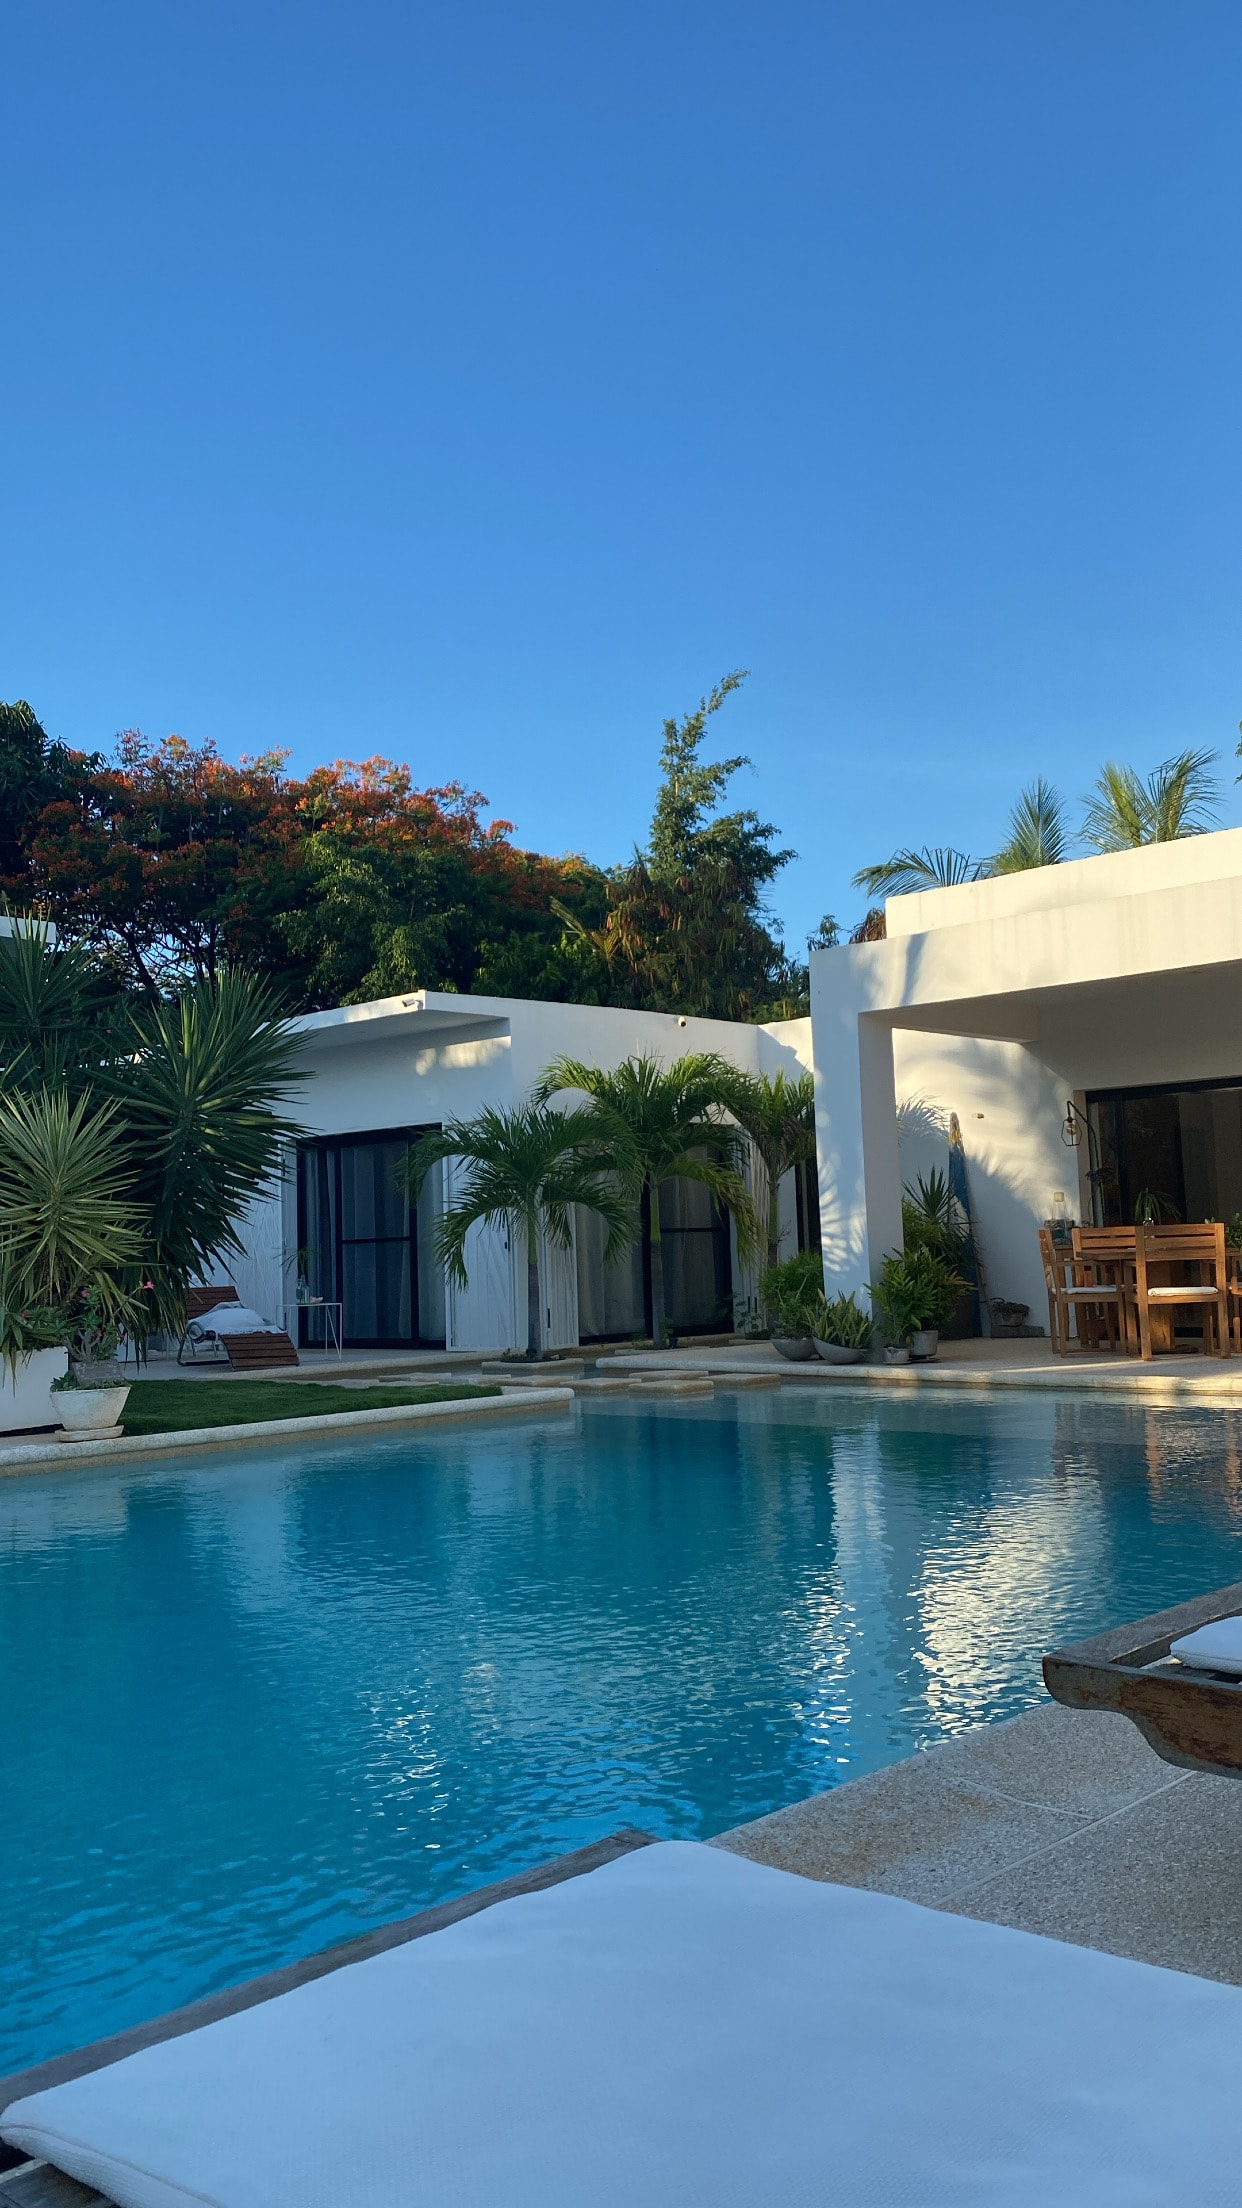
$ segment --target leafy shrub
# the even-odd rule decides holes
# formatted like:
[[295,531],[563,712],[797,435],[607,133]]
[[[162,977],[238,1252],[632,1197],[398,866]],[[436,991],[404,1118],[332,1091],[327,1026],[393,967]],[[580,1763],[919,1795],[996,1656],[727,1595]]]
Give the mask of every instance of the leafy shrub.
[[883,1339],[894,1346],[906,1343],[914,1332],[928,1328],[938,1328],[950,1318],[966,1282],[936,1250],[923,1245],[901,1255],[889,1254],[882,1261],[879,1281],[871,1285],[872,1300]]
[[824,1303],[822,1259],[817,1251],[807,1250],[767,1270],[761,1278],[759,1289],[773,1335],[791,1338],[809,1337],[818,1325]]

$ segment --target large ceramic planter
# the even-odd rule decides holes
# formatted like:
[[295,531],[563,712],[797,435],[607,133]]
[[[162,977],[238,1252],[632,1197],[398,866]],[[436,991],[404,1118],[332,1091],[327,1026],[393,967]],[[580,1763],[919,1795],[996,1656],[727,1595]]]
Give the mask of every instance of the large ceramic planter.
[[814,1347],[810,1337],[780,1337],[772,1335],[772,1345],[779,1355],[790,1361],[808,1361],[814,1357]]
[[821,1341],[817,1338],[813,1338],[813,1346],[818,1358],[829,1364],[842,1365],[849,1365],[861,1362],[867,1353],[865,1345],[852,1347]]
[[84,1388],[59,1391],[53,1398],[62,1429],[56,1437],[63,1441],[79,1441],[113,1437],[119,1433],[119,1421],[130,1390],[128,1385],[108,1388]]
[[15,1372],[5,1361],[0,1361],[0,1433],[13,1433],[57,1426],[59,1422],[58,1398],[51,1394],[52,1383],[67,1371],[67,1352],[63,1347],[33,1351],[18,1357]]
[[935,1358],[938,1352],[939,1332],[934,1328],[915,1330],[910,1343],[910,1353],[912,1358],[919,1361],[929,1361]]

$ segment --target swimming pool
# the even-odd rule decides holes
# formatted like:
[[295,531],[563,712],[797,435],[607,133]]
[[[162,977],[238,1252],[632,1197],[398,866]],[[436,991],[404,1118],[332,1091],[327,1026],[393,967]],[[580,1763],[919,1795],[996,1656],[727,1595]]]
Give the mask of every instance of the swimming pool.
[[0,1734],[6,1810],[0,1827],[0,2073],[26,2064],[629,1824],[664,1835],[701,1836],[871,1769],[963,1728],[1020,1711],[1039,1698],[1042,1649],[1242,1575],[1242,1426],[1232,1412],[1146,1409],[1047,1396],[789,1391],[700,1402],[604,1400],[554,1419],[254,1447],[0,1481]]

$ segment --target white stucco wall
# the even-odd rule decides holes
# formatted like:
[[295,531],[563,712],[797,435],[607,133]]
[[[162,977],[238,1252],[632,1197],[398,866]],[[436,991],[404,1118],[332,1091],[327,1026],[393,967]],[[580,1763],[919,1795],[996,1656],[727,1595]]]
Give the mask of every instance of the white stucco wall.
[[861,1287],[886,1249],[899,1246],[901,1182],[909,1176],[895,1139],[894,1105],[914,1096],[959,1114],[990,1293],[1028,1302],[1037,1324],[1046,1316],[1035,1232],[1063,1189],[1072,1216],[1087,1209],[1080,1173],[1086,1159],[1060,1141],[1067,1097],[1098,1089],[1242,1079],[1242,830],[1231,831],[888,901],[888,941],[812,954],[812,1007],[825,1268],[830,1285]]
[[[615,1066],[637,1051],[649,1051],[667,1063],[688,1052],[715,1051],[746,1070],[797,1073],[811,1066],[810,1019],[762,1027],[605,1008],[420,993],[369,1005],[347,1007],[300,1021],[307,1079],[288,1102],[308,1136],[359,1134],[395,1127],[429,1125],[523,1102],[552,1058],[566,1054],[600,1066]],[[474,1350],[525,1345],[525,1254],[509,1249],[507,1236],[481,1227],[472,1235],[467,1254],[468,1287],[448,1285],[445,1304],[448,1347]],[[296,1283],[296,1208],[289,1183],[252,1206],[242,1229],[247,1254],[218,1271],[267,1317],[293,1301]],[[548,1345],[569,1346],[579,1339],[575,1254],[545,1246],[540,1258]],[[782,1196],[782,1222],[790,1248],[795,1234],[792,1190]],[[749,1283],[735,1263],[735,1283],[744,1291]]]

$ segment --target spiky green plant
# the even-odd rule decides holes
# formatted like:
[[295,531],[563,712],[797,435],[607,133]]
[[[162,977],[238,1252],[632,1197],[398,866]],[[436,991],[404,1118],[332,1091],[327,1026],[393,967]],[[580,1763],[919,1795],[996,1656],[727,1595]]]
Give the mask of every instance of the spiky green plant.
[[632,1213],[599,1146],[595,1122],[586,1108],[564,1113],[535,1102],[513,1110],[488,1108],[470,1120],[453,1120],[422,1138],[410,1153],[407,1185],[415,1202],[429,1172],[438,1161],[459,1158],[466,1169],[436,1225],[436,1251],[453,1281],[467,1283],[466,1243],[476,1224],[504,1225],[525,1252],[527,1291],[527,1357],[536,1360],[541,1353],[542,1311],[539,1253],[541,1233],[562,1251],[572,1247],[572,1206],[580,1204],[601,1214],[609,1229],[604,1253],[605,1263],[620,1253],[632,1231]]
[[241,1250],[238,1222],[247,1205],[279,1168],[283,1148],[299,1131],[282,1107],[297,1078],[297,1041],[268,985],[237,971],[197,985],[169,1004],[137,1004],[103,982],[82,950],[52,944],[45,931],[24,928],[0,940],[0,1097],[60,1097],[96,1115],[106,1105],[119,1181],[135,1221],[140,1250],[130,1269],[152,1284],[143,1293],[140,1335],[156,1325],[180,1329],[186,1283],[221,1257]]
[[4,1230],[4,1299],[8,1309],[43,1315],[28,1321],[81,1353],[87,1335],[113,1334],[118,1326],[141,1328],[142,1293],[136,1273],[142,1252],[141,1235],[115,1112],[108,1107],[91,1112],[85,1097],[72,1104],[64,1090],[0,1097],[0,1215]]
[[758,1241],[758,1222],[742,1173],[742,1130],[726,1121],[727,1099],[733,1069],[716,1053],[688,1053],[666,1066],[650,1054],[639,1054],[608,1070],[568,1057],[557,1058],[546,1070],[535,1093],[542,1102],[560,1091],[580,1091],[589,1098],[588,1115],[594,1141],[613,1167],[623,1190],[635,1203],[645,1191],[649,1200],[649,1247],[653,1335],[658,1347],[666,1340],[666,1318],[659,1194],[662,1183],[678,1177],[701,1183],[732,1214],[737,1230],[740,1255],[747,1256]]

